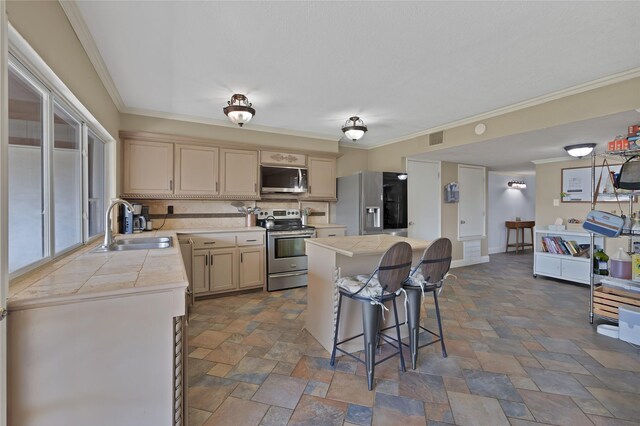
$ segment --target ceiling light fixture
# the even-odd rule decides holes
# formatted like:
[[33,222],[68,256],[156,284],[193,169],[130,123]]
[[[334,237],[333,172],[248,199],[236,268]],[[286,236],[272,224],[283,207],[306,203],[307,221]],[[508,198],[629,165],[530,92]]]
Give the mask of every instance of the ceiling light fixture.
[[564,148],[567,152],[570,155],[577,158],[581,158],[585,156],[590,154],[597,145],[594,143],[585,143],[581,144],[578,144],[566,146]]
[[400,173],[402,174],[398,174],[397,178],[402,181],[407,180],[408,176],[407,173]]
[[522,181],[512,180],[508,182],[508,187],[514,189],[526,189],[527,186],[525,182]]
[[342,129],[346,136],[348,138],[355,142],[361,138],[367,130],[367,127],[361,119],[357,116],[353,116],[348,119],[343,126]]
[[246,123],[250,121],[255,114],[255,109],[254,109],[246,96],[241,94],[234,94],[228,102],[228,106],[223,108],[224,113],[234,124],[238,124],[241,128]]

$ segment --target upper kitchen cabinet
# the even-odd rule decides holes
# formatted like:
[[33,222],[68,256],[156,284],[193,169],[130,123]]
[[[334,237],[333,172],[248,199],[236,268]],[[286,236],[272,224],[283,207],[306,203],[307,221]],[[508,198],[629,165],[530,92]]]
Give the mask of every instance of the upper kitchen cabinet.
[[222,148],[220,152],[221,159],[220,164],[221,189],[220,196],[239,197],[254,197],[259,200],[258,169],[258,151],[241,150]]
[[304,167],[306,164],[306,155],[302,154],[295,154],[282,152],[268,151],[263,150],[261,153],[261,164],[267,165],[290,166],[300,166]]
[[308,188],[307,197],[328,200],[336,200],[336,158],[314,157],[308,156]]
[[219,148],[206,146],[175,144],[175,194],[184,195],[218,195],[219,191],[219,182],[218,178],[219,172]]
[[124,140],[124,164],[123,191],[128,194],[156,194],[160,195],[173,194],[174,144],[170,143],[130,140]]

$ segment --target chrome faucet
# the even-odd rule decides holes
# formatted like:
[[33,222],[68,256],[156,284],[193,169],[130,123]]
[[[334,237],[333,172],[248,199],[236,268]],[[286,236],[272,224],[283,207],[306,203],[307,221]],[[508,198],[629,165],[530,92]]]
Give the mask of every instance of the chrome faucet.
[[106,211],[105,216],[105,232],[103,244],[101,247],[107,250],[115,240],[112,234],[111,224],[112,226],[111,218],[111,214],[113,209],[116,205],[121,204],[125,205],[129,212],[133,213],[134,209],[131,203],[125,200],[119,199],[113,199],[110,204]]

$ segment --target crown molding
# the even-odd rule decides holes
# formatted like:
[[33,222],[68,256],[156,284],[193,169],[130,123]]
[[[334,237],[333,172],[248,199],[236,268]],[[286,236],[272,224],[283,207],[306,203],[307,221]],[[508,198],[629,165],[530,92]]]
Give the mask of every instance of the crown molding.
[[480,121],[485,120],[531,107],[537,106],[545,103],[610,85],[635,78],[640,77],[640,67],[622,72],[554,92],[510,105],[487,112],[451,122],[405,136],[389,140],[379,144],[367,146],[371,149],[400,142],[427,135],[435,132],[448,130],[457,127],[474,123]]
[[75,0],[58,0],[79,40],[104,86],[118,110],[121,111],[125,106],[117,88],[113,81],[100,53],[79,9]]

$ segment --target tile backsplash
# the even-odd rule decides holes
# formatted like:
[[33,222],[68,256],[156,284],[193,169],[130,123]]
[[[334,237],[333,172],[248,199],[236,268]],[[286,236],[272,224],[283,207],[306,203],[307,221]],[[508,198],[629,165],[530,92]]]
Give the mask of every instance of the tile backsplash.
[[[153,221],[153,228],[172,229],[197,228],[210,227],[220,228],[241,227],[245,225],[245,219],[243,215],[239,214],[237,208],[231,205],[231,201],[193,200],[152,200],[146,199],[142,200],[128,199],[129,201],[149,206],[149,213]],[[290,209],[311,208],[311,215],[308,220],[309,224],[320,224],[329,223],[330,209],[335,203],[306,201],[288,201],[267,200],[263,201],[245,201],[244,205],[248,207],[259,207],[263,209],[277,208]],[[174,210],[173,215],[167,215],[167,206],[173,206]]]

